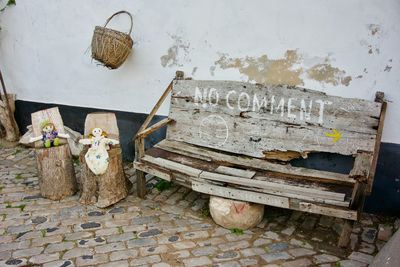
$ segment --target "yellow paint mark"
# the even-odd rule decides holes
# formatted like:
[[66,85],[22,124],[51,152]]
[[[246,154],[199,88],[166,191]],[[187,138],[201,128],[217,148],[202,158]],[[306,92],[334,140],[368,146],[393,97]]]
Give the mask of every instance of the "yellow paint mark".
[[338,130],[334,129],[333,128],[332,133],[326,133],[325,136],[327,137],[331,137],[334,143],[335,143],[341,139],[342,137],[342,135]]

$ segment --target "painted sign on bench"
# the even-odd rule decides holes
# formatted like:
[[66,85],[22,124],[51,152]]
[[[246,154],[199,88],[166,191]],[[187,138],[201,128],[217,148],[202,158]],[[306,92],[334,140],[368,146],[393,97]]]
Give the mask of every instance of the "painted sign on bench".
[[177,122],[169,126],[167,132],[167,138],[173,140],[180,141],[240,154],[263,158],[266,153],[277,151],[291,151],[303,154],[314,151],[329,152],[347,155],[355,154],[359,151],[373,151],[381,107],[380,103],[358,99],[352,99],[333,96],[329,96],[321,92],[302,88],[281,86],[263,86],[240,82],[224,81],[205,81],[179,80],[174,83],[169,117]]

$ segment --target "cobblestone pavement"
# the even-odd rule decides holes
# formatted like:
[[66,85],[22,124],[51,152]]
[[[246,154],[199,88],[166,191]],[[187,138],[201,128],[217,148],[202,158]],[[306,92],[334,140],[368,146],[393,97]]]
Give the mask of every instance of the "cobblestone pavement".
[[[78,203],[78,195],[59,201],[51,201],[40,197],[34,159],[32,150],[18,147],[11,149],[0,149],[0,266],[83,266],[87,265],[112,266],[296,266],[366,266],[399,226],[400,220],[395,218],[378,217],[365,214],[360,223],[355,224],[351,238],[351,248],[344,250],[336,247],[337,233],[341,229],[342,221],[329,217],[313,215],[281,209],[267,208],[264,221],[257,227],[243,233],[234,233],[218,226],[210,219],[207,207],[208,200],[206,195],[201,195],[186,188],[175,185],[161,192],[153,187],[157,182],[156,177],[148,182],[150,193],[145,201],[135,197],[135,191],[126,199],[107,209],[99,209],[93,206],[84,206]],[[126,172],[134,182],[133,169],[127,166]]]

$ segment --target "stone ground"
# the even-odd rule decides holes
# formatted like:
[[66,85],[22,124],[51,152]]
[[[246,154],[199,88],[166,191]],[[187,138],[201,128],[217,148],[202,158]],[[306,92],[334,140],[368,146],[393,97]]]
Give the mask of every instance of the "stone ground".
[[[381,217],[364,214],[361,222],[355,224],[351,238],[351,246],[345,250],[336,247],[337,235],[341,228],[342,221],[331,217],[321,216],[268,207],[263,222],[254,229],[235,233],[220,227],[211,220],[207,206],[208,198],[186,188],[175,185],[161,192],[153,186],[159,181],[155,178],[148,181],[150,193],[144,201],[136,197],[134,192],[126,199],[107,209],[99,209],[93,206],[84,206],[78,203],[78,195],[59,201],[51,201],[40,197],[33,150],[18,147],[10,149],[0,148],[0,266],[142,266],[325,266],[366,266],[399,226],[400,220],[395,218]],[[134,183],[134,172],[130,165],[126,165],[126,172]]]

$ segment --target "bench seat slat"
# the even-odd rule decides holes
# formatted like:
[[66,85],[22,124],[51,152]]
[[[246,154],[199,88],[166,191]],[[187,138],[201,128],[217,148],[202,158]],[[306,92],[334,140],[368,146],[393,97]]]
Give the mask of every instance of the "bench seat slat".
[[274,183],[266,181],[250,179],[243,178],[203,171],[199,177],[205,179],[230,183],[241,185],[266,189],[273,190],[278,194],[281,192],[287,192],[297,194],[309,195],[313,195],[322,198],[335,200],[340,201],[344,201],[345,197],[345,194],[341,193],[332,192],[319,190],[315,189],[289,185],[278,183]]
[[189,144],[184,142],[181,142],[165,139],[154,146],[164,150],[207,161],[223,162],[243,167],[276,172],[288,175],[300,176],[306,179],[310,179],[323,180],[327,182],[337,183],[354,184],[355,180],[344,174],[335,173],[304,168],[287,165],[278,164],[255,158],[251,158],[238,155],[233,155],[221,152],[219,152],[206,148]]
[[218,166],[215,170],[215,172],[228,175],[239,177],[244,177],[250,179],[254,177],[256,173],[255,171],[245,170],[240,169],[236,168],[228,167],[224,166],[220,165],[222,166]]
[[[154,148],[148,151],[150,155],[146,155],[141,159],[148,167],[147,172],[157,176],[157,172],[152,172],[153,169],[158,170],[163,170],[170,173],[170,177],[175,179],[176,175],[187,177],[188,185],[194,181],[201,181],[218,185],[223,185],[229,183],[230,187],[243,188],[243,189],[277,196],[282,196],[305,201],[309,201],[345,207],[349,207],[349,201],[345,200],[345,194],[340,192],[332,191],[334,188],[326,188],[312,184],[308,185],[300,183],[296,185],[295,183],[289,184],[285,183],[281,180],[275,182],[264,180],[241,178],[212,172],[200,169],[197,164],[193,165],[189,157],[178,156],[181,162],[173,161],[177,160],[171,156],[175,153],[163,153],[161,149]],[[157,157],[153,151],[163,154],[165,158]],[[144,170],[143,166],[141,169]]]
[[[209,184],[195,181],[193,181],[192,186],[193,190],[203,193],[239,200],[246,201],[274,206],[279,207],[292,209],[302,211],[306,211],[312,213],[333,216],[341,218],[353,220],[357,220],[358,216],[357,211],[344,208],[328,206],[321,204],[312,203],[304,201],[293,199],[287,198],[288,206],[285,200],[285,202],[278,201],[272,198],[271,199],[272,195],[267,195],[245,190],[241,189],[241,190],[219,186]],[[269,196],[266,198],[262,196]]]

